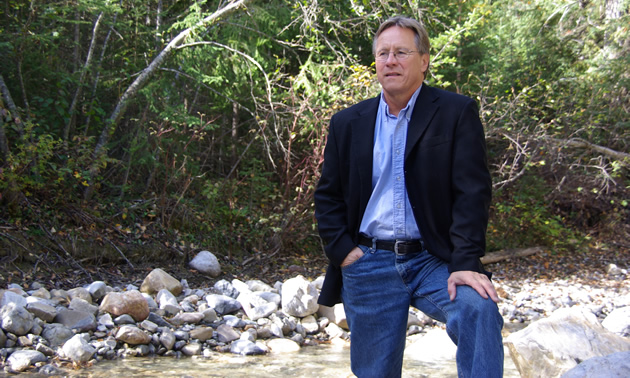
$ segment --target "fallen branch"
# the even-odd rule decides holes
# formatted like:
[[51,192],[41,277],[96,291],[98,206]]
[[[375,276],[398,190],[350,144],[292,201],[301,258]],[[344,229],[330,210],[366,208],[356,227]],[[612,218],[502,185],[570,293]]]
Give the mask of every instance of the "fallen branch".
[[529,247],[531,248],[518,249],[514,249],[495,252],[489,253],[485,256],[480,259],[483,264],[488,264],[497,262],[509,259],[515,257],[523,257],[539,253],[543,251],[543,247]]

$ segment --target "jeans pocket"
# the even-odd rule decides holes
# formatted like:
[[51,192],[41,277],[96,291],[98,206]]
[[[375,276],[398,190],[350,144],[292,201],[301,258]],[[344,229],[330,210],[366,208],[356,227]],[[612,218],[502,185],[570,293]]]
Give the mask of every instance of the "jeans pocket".
[[354,267],[358,264],[366,259],[366,256],[370,254],[370,248],[362,245],[358,245],[357,247],[360,248],[364,255],[350,264],[340,268],[342,269],[340,270],[344,271],[352,267]]

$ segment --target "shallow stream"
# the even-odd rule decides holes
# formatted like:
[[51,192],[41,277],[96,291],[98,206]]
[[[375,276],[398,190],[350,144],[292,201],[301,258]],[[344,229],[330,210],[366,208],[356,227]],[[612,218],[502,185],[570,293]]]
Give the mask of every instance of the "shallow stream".
[[[353,377],[350,369],[349,348],[345,346],[329,345],[303,347],[300,352],[284,354],[272,354],[260,356],[242,356],[230,354],[216,354],[207,359],[190,357],[178,359],[166,357],[151,358],[133,357],[109,361],[102,361],[89,368],[78,370],[69,377],[82,377],[98,378],[111,377],[248,377],[256,378],[279,377]],[[455,361],[451,360],[428,363],[406,358],[403,369],[403,377],[434,377],[443,378],[457,377]],[[520,376],[506,350],[504,378],[516,378]]]

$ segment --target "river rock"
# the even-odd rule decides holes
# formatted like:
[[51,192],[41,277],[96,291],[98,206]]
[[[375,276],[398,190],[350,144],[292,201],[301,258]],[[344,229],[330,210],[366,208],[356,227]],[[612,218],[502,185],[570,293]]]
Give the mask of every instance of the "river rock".
[[282,285],[282,310],[287,314],[298,317],[304,317],[316,313],[319,307],[317,300],[319,295],[317,290],[313,284],[306,280],[303,276],[300,275],[296,277],[289,279]]
[[5,347],[7,339],[7,337],[2,329],[0,327],[0,348],[1,348]]
[[182,293],[183,288],[182,284],[173,277],[160,268],[156,268],[150,272],[144,280],[140,288],[141,292],[153,295],[163,289],[170,291],[173,295],[177,296]]
[[87,312],[74,310],[63,308],[57,314],[54,320],[55,323],[59,323],[64,325],[71,329],[81,333],[96,330],[97,326],[96,317],[92,314]]
[[204,318],[204,314],[197,312],[182,312],[173,317],[170,321],[171,324],[179,326],[185,324],[197,324],[201,322]]
[[116,340],[124,342],[133,345],[147,344],[151,341],[151,337],[145,332],[139,328],[135,326],[131,325],[124,325],[117,331],[115,336]]
[[593,357],[604,356],[620,351],[630,350],[630,341],[608,331],[600,324],[593,313],[579,308],[564,308],[554,312],[547,318],[536,321],[523,330],[511,334],[506,338],[505,343],[508,347],[513,360],[522,377],[549,377],[558,376],[576,366],[580,361],[584,361]]
[[236,332],[232,326],[225,324],[221,324],[217,329],[218,339],[220,342],[229,343],[240,338],[240,335]]
[[349,329],[347,322],[345,311],[344,307],[342,303],[338,303],[332,307],[320,305],[317,313],[320,317],[325,317],[337,325],[347,330]]
[[4,331],[20,336],[26,335],[34,326],[34,317],[29,311],[22,306],[14,302],[10,302],[0,309],[0,326]]
[[96,301],[99,301],[112,289],[108,288],[108,287],[106,283],[102,281],[95,281],[86,287],[87,291],[91,294],[92,299]]
[[31,302],[26,305],[26,309],[30,312],[36,317],[48,323],[52,322],[57,314],[57,309],[50,305],[43,302],[35,301],[37,302]]
[[223,295],[217,294],[210,294],[205,297],[205,299],[208,305],[216,311],[216,313],[223,315],[232,313],[237,311],[241,308],[241,304],[235,299],[231,297]]
[[221,279],[214,284],[213,289],[215,290],[217,294],[228,296],[232,298],[237,298],[240,293],[230,282],[224,279]]
[[287,353],[298,352],[301,348],[299,344],[292,340],[286,339],[281,339],[280,338],[276,339],[268,340],[267,345],[272,353]]
[[70,300],[77,298],[83,299],[89,303],[92,303],[93,300],[91,295],[89,291],[85,288],[79,287],[81,288],[75,288],[68,290],[68,293],[70,297]]
[[251,320],[255,321],[261,318],[267,317],[276,311],[278,308],[277,304],[273,302],[269,302],[261,296],[256,293],[251,292],[247,292],[239,295],[237,299],[240,303],[246,314]]
[[173,331],[167,328],[164,328],[159,337],[159,342],[168,350],[172,350],[175,344],[176,340],[176,339],[175,335]]
[[630,335],[630,306],[626,306],[613,310],[602,322],[602,326],[608,330],[618,335],[626,337]]
[[212,339],[214,333],[214,329],[210,327],[198,327],[190,331],[190,336],[192,339],[196,339],[202,342],[204,342],[210,339]]
[[248,355],[259,355],[267,352],[257,344],[251,341],[247,340],[237,340],[231,344],[230,348],[230,352],[235,354]]
[[583,362],[565,373],[560,377],[564,378],[582,378],[586,377],[591,378],[619,378],[630,377],[630,351],[613,353],[607,356],[599,357],[594,357]]
[[110,292],[105,295],[100,305],[100,311],[109,313],[116,317],[126,314],[130,315],[134,320],[139,322],[146,319],[149,315],[149,304],[143,295],[138,290],[133,290],[122,293]]
[[96,316],[98,314],[99,308],[99,307],[94,305],[87,301],[81,298],[76,297],[71,300],[71,301],[68,307],[69,309],[86,312],[90,313]]
[[163,310],[169,315],[174,315],[178,313],[183,310],[179,304],[176,297],[173,293],[166,289],[161,289],[156,296],[156,301],[158,305],[159,309]]
[[319,332],[320,328],[316,318],[312,315],[311,315],[304,317],[301,321],[302,326],[307,334],[315,334]]
[[221,267],[219,262],[215,255],[208,251],[201,251],[190,261],[189,266],[205,274],[208,274],[212,277],[218,277],[221,273]]
[[35,289],[31,292],[29,292],[30,296],[44,299],[49,300],[52,298],[50,293],[46,288],[42,287]]
[[[86,340],[83,335],[77,334],[63,344],[62,350],[63,350],[65,356],[75,362],[79,363],[83,363],[89,361],[92,357],[96,351]],[[89,338],[89,334],[87,337]]]
[[21,307],[26,307],[27,303],[25,297],[10,290],[2,290],[0,293],[0,308],[4,307],[10,303],[12,303]]
[[42,353],[34,350],[19,350],[11,354],[6,361],[6,365],[9,371],[15,373],[19,373],[24,371],[34,364],[40,362],[46,362],[47,360],[46,356]]
[[47,340],[50,345],[54,347],[63,345],[64,343],[75,335],[73,331],[68,327],[62,324],[58,323],[53,323],[44,325],[42,333],[42,337]]

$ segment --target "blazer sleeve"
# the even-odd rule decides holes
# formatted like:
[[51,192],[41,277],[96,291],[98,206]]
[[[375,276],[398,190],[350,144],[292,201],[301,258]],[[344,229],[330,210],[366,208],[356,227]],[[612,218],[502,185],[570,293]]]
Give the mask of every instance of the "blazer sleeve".
[[484,133],[475,102],[470,98],[463,108],[458,121],[453,141],[451,186],[452,194],[452,223],[450,229],[450,238],[453,248],[450,267],[450,271],[464,270],[485,272],[479,258],[485,254],[485,236],[487,227],[489,206],[491,200],[492,182],[487,163],[485,138]]
[[318,224],[319,233],[325,244],[324,249],[329,260],[332,265],[339,267],[347,255],[356,245],[352,237],[352,233],[349,228],[347,195],[349,179],[342,168],[342,164],[349,164],[341,149],[345,144],[347,137],[342,131],[343,125],[338,123],[338,117],[332,116],[330,123],[329,132],[324,153],[324,161],[321,176],[316,190],[314,194],[315,214]]

